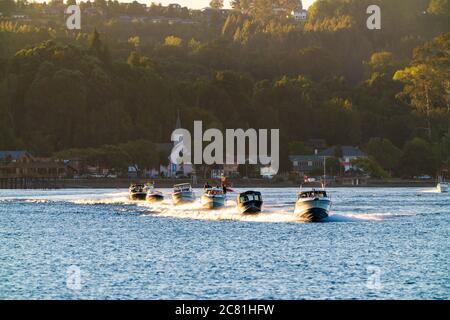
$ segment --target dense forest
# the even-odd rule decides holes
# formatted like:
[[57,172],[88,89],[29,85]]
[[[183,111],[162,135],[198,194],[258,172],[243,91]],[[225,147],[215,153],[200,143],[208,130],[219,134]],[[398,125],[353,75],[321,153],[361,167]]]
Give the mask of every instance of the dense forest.
[[[203,120],[204,127],[227,128],[280,128],[282,171],[289,171],[288,155],[309,152],[303,143],[311,139],[325,139],[329,145],[355,145],[366,151],[376,165],[395,176],[432,175],[450,165],[450,0],[318,0],[308,9],[308,20],[301,22],[272,13],[273,3],[290,11],[293,1],[233,0],[234,9],[225,14],[219,11],[208,14],[153,5],[148,10],[136,3],[126,4],[104,0],[82,3],[82,30],[66,30],[64,14],[46,20],[42,13],[62,4],[55,1],[44,4],[0,0],[0,150],[25,149],[40,156],[95,152],[112,162],[125,146],[138,142],[145,146],[159,142],[168,142],[179,111],[184,127],[190,128],[195,120]],[[382,30],[369,30],[366,26],[367,6],[378,4],[382,11]],[[177,23],[145,21],[143,17],[176,17]],[[24,12],[28,19],[13,19],[13,13]],[[98,9],[97,14],[83,15],[88,8]],[[148,154],[148,161],[159,162],[160,158]]]

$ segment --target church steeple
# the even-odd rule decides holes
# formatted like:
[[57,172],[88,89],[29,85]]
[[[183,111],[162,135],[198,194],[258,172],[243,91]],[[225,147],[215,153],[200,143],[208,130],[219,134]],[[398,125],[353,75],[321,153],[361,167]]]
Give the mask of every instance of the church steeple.
[[299,0],[298,10],[299,8],[299,10],[303,10],[303,5],[302,0]]
[[176,122],[175,129],[180,129],[181,127],[181,121],[179,109],[177,111],[177,118]]

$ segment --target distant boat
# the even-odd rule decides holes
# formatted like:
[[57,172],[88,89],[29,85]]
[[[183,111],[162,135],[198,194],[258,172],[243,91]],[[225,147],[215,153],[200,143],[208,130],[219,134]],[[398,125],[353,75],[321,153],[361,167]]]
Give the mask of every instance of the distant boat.
[[225,206],[225,203],[226,197],[224,193],[223,188],[208,188],[204,190],[204,193],[201,198],[201,202],[203,207],[209,209],[214,209],[221,208]]
[[245,191],[247,192],[239,193],[237,196],[237,206],[239,210],[242,214],[253,214],[260,213],[262,207],[263,201],[261,193],[256,191]]
[[331,207],[331,200],[328,196],[325,190],[314,190],[309,191],[301,191],[298,195],[297,201],[295,206],[295,210],[294,214],[303,220],[310,222],[320,222],[327,218],[328,218]]
[[445,193],[450,192],[450,184],[449,182],[445,182],[444,178],[441,176],[440,176],[438,181],[437,188],[438,192],[443,193]]
[[135,200],[144,201],[146,200],[147,192],[147,186],[143,184],[132,184],[129,188],[129,196],[130,200]]
[[158,190],[155,190],[154,185],[152,184],[147,187],[147,192],[146,199],[147,201],[152,203],[155,202],[160,202],[164,200],[164,197],[162,192]]
[[175,205],[190,203],[195,201],[195,196],[191,186],[189,183],[186,183],[182,184],[174,185],[172,194],[172,198]]

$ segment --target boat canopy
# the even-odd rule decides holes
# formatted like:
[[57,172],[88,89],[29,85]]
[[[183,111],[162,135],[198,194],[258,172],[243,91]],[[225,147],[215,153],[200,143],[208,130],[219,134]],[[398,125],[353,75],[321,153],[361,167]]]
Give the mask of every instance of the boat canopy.
[[298,198],[326,198],[328,197],[326,191],[322,190],[313,190],[311,191],[305,191],[301,192],[298,194]]
[[190,184],[188,183],[183,183],[185,184],[180,184],[174,185],[174,188],[173,186],[175,192],[190,191],[192,190],[192,188]]
[[133,192],[143,192],[143,191],[146,186],[143,184],[132,184],[129,188],[130,191]]
[[247,192],[239,194],[238,198],[240,203],[244,203],[250,201],[262,201],[262,197],[260,192],[256,192],[250,191],[251,192]]
[[210,195],[223,195],[224,193],[223,189],[221,188],[209,188],[205,190],[205,194]]

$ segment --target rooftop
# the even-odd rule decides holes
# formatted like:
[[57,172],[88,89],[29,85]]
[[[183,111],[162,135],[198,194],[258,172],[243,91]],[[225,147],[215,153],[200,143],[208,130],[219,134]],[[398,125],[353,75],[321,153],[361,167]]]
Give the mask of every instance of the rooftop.
[[[367,155],[366,154],[356,147],[350,146],[341,146],[342,152],[343,157],[364,157]],[[318,156],[322,157],[327,156],[325,157],[330,157],[335,156],[335,151],[337,147],[333,145],[333,147],[328,148],[318,153]]]
[[293,155],[289,156],[289,159],[292,161],[313,161],[318,159],[319,157],[317,155],[313,154],[309,155]]
[[[292,161],[310,161],[325,157],[334,157],[337,146],[334,146],[321,151],[316,155],[317,154],[305,155],[292,155],[288,157]],[[359,149],[359,148],[351,146],[341,146],[342,152],[343,157],[364,157],[367,155]]]
[[24,151],[0,151],[0,160],[2,160],[6,158],[12,158],[13,160],[17,160],[23,157],[24,156],[29,155],[28,152]]

